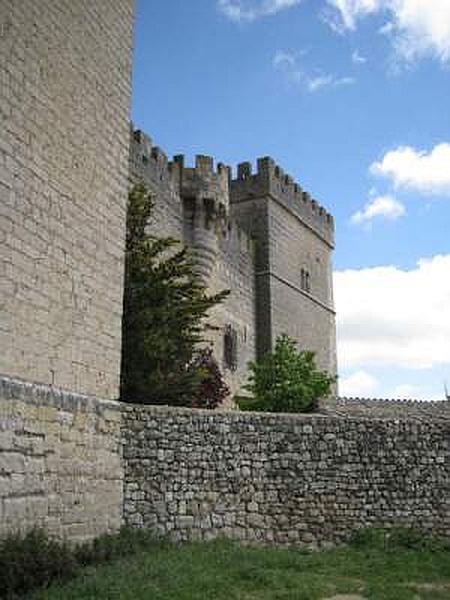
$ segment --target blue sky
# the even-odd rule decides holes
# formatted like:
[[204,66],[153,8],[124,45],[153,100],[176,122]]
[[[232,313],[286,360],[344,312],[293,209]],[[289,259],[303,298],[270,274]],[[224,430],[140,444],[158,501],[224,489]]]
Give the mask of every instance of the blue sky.
[[209,154],[230,165],[269,154],[336,217],[335,290],[338,319],[338,352],[341,392],[351,395],[437,398],[443,396],[443,382],[450,379],[450,0],[169,0],[162,2],[139,0],[136,28],[133,106],[132,120],[169,154]]

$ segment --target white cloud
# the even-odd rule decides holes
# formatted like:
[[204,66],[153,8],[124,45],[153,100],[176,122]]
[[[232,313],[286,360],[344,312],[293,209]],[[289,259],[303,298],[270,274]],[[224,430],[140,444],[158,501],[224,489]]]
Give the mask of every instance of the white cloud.
[[378,380],[371,374],[363,370],[360,370],[346,377],[339,380],[339,395],[345,397],[373,397],[379,385]]
[[417,386],[410,384],[400,384],[395,386],[391,392],[388,397],[395,399],[408,399],[421,398],[422,395],[420,390]]
[[405,188],[424,193],[450,195],[450,143],[442,143],[437,145],[429,152],[421,151],[409,146],[401,147],[386,153],[382,159],[371,166],[372,173],[389,177],[397,188]]
[[387,20],[381,31],[386,34],[392,36],[394,48],[399,56],[409,61],[428,55],[434,57],[443,62],[450,61],[450,0],[327,0],[328,4],[334,9],[334,18],[328,20],[333,28],[341,31],[355,29],[359,20],[371,14],[380,13],[386,13]]
[[367,59],[363,56],[360,54],[358,50],[355,50],[352,54],[352,62],[355,64],[365,64],[367,61]]
[[238,23],[255,21],[256,19],[273,15],[285,9],[298,5],[303,0],[218,0],[218,8],[223,13],[231,20]]
[[297,60],[296,55],[290,52],[278,51],[275,55],[272,62],[275,68],[295,67]]
[[315,77],[305,77],[305,83],[307,87],[310,92],[314,92],[327,87],[338,87],[346,85],[351,85],[355,83],[355,79],[351,77],[337,77],[333,75],[320,75]]
[[[408,383],[400,383],[396,385],[389,385],[389,378],[383,370],[377,370],[376,376],[368,371],[361,369],[339,379],[339,396],[349,398],[370,398],[403,400],[408,399],[435,401],[444,399],[444,386],[441,387],[439,380],[433,381],[431,385],[427,385],[427,381],[422,381],[420,385]],[[403,375],[399,373],[398,376],[405,376],[403,371]]]
[[274,68],[284,73],[287,81],[302,88],[307,91],[311,92],[315,92],[325,88],[338,87],[355,83],[355,79],[351,77],[338,77],[334,75],[321,73],[313,75],[305,71],[299,64],[298,55],[290,52],[278,51],[275,55],[272,61]]
[[379,10],[382,4],[382,0],[328,0],[328,4],[338,11],[331,23],[337,29],[347,29],[354,30],[358,19]]
[[432,54],[443,62],[450,60],[450,0],[393,0],[393,5],[395,34],[395,45],[398,52],[408,60],[412,60],[423,55]]
[[431,369],[438,366],[450,365],[450,254],[420,260],[415,268],[408,271],[392,266],[383,266],[358,270],[348,270],[335,273],[334,277],[338,332],[338,355],[340,368],[369,370],[375,366],[403,367],[410,369]]
[[384,196],[378,196],[365,205],[364,209],[358,211],[352,215],[351,220],[352,223],[357,224],[369,223],[375,218],[380,217],[391,220],[395,220],[405,215],[406,211],[404,205],[388,194]]

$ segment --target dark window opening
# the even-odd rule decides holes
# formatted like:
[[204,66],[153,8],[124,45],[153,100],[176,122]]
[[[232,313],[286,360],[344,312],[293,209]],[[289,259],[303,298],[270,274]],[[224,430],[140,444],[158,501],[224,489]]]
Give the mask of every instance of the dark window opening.
[[307,292],[310,292],[311,288],[310,279],[310,274],[307,270],[302,268],[301,271],[301,289]]
[[226,325],[224,333],[224,361],[225,367],[233,371],[237,370],[238,356],[238,340],[237,331],[230,325]]

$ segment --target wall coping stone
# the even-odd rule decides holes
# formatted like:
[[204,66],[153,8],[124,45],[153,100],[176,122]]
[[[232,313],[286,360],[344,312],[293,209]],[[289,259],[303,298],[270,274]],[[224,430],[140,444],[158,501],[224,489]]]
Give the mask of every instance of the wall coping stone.
[[[236,422],[241,421],[246,422],[265,421],[294,423],[305,421],[344,421],[367,422],[368,418],[372,421],[390,421],[395,422],[407,420],[423,420],[424,416],[428,419],[434,421],[443,419],[447,420],[447,414],[429,412],[425,414],[405,410],[404,415],[388,412],[384,415],[377,413],[371,413],[369,408],[367,414],[338,412],[334,412],[340,406],[332,403],[328,413],[326,406],[322,405],[318,412],[308,413],[278,413],[230,410],[215,410],[181,407],[175,407],[167,405],[151,405],[127,403],[121,403],[122,409],[125,413],[138,413],[158,416],[165,415],[172,417],[178,416],[185,417],[190,416],[194,418],[201,417],[208,417],[212,420],[217,420],[223,418]],[[450,420],[450,403],[448,403],[448,417]]]
[[[80,410],[85,411],[100,403],[103,407],[114,411],[131,412],[141,411],[151,414],[174,416],[203,416],[215,419],[223,417],[230,418],[237,421],[244,421],[257,419],[264,420],[274,419],[294,422],[306,420],[340,418],[360,420],[365,419],[369,416],[375,420],[382,420],[389,419],[396,420],[428,418],[450,418],[450,402],[445,400],[439,401],[374,399],[362,398],[333,398],[327,406],[327,400],[320,405],[319,412],[309,413],[280,413],[241,411],[226,409],[212,410],[184,407],[177,407],[166,405],[153,405],[137,404],[105,399],[90,395],[82,394],[45,384],[27,381],[0,374],[0,397],[13,400],[20,400],[28,404],[36,405],[49,404],[69,410]],[[345,407],[355,407],[360,408],[368,414],[357,414],[345,413]],[[404,408],[404,414],[388,412],[390,408]],[[370,412],[373,409],[388,409],[385,415]],[[415,413],[413,409],[419,409],[421,414]],[[343,412],[338,412],[341,407]]]
[[118,401],[100,398],[95,396],[87,395],[44,384],[22,380],[17,378],[13,378],[0,374],[0,397],[9,400],[19,400],[25,403],[38,406],[44,404],[62,408],[70,411],[79,410],[85,412],[94,408],[99,405],[103,408],[119,412],[122,404]]

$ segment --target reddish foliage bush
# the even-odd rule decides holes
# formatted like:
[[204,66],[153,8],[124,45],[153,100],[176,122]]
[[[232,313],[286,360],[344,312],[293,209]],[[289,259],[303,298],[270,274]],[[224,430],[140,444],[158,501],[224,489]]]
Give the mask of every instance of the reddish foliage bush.
[[194,408],[216,409],[231,392],[223,377],[216,359],[214,357],[212,348],[205,348],[198,352],[191,364],[191,368],[199,372],[201,382],[199,387],[192,400],[191,406]]

